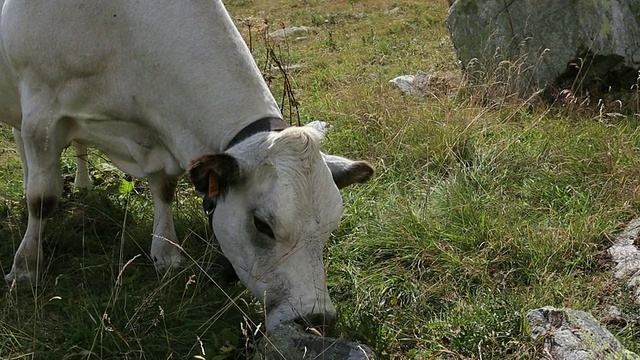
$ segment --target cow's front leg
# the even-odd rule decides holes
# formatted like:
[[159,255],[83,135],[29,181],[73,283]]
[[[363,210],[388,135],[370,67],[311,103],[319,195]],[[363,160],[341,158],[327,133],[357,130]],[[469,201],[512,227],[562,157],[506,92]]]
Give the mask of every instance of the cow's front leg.
[[65,146],[65,139],[64,126],[49,110],[34,109],[23,114],[23,124],[21,132],[14,132],[18,145],[21,149],[21,156],[23,163],[23,171],[26,176],[25,182],[28,217],[27,229],[15,255],[11,271],[5,278],[8,281],[36,281],[38,274],[38,270],[42,263],[42,248],[41,241],[44,227],[47,219],[56,207],[62,193],[62,178],[60,172],[60,155]]
[[177,182],[175,178],[166,176],[160,173],[149,176],[149,182],[154,204],[154,220],[152,244],[150,254],[155,266],[158,271],[164,271],[170,268],[179,266],[182,260],[181,251],[178,244],[173,221],[172,208]]

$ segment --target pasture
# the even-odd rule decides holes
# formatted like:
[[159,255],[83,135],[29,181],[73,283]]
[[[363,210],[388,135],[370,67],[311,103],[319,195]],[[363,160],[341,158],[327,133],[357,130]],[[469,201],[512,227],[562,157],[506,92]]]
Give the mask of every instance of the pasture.
[[[323,1],[319,0],[229,0],[224,3],[249,44],[277,99],[283,100],[285,118],[293,123],[323,120],[333,125],[322,146],[329,152],[369,161],[377,169],[372,181],[342,190],[345,213],[324,254],[329,290],[340,315],[331,335],[358,340],[370,345],[383,359],[537,359],[543,356],[538,345],[529,339],[524,318],[529,309],[547,305],[591,311],[629,350],[640,353],[640,306],[632,301],[623,284],[614,280],[606,250],[627,221],[640,214],[640,144],[638,94],[599,102],[597,97],[546,103],[528,102],[500,92],[489,73],[485,84],[464,87],[458,76],[454,51],[444,25],[448,2],[437,0],[392,2],[380,0]],[[0,295],[0,359],[248,359],[264,323],[264,310],[241,284],[226,284],[217,273],[216,246],[201,207],[201,201],[185,177],[180,182],[175,206],[177,234],[189,260],[186,265],[159,278],[148,256],[154,211],[146,182],[124,176],[96,151],[89,154],[94,186],[92,191],[72,190],[75,161],[69,150],[61,163],[67,179],[63,198],[45,231],[45,268],[38,286],[4,285]],[[19,158],[9,127],[0,126],[0,266],[6,275],[27,223]],[[398,75],[413,74],[418,70],[442,74],[443,80],[421,99],[403,95],[387,83]],[[263,32],[302,25],[316,29],[311,32],[265,43]],[[609,321],[609,308],[616,305],[627,317],[625,321]],[[273,61],[274,55],[281,65],[301,64],[284,77]],[[294,95],[297,105],[284,94],[287,90]]]

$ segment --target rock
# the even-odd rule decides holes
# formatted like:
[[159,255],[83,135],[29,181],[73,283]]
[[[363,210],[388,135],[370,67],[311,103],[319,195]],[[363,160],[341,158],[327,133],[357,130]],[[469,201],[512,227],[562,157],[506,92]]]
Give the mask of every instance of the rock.
[[285,37],[289,36],[293,34],[303,33],[307,33],[314,30],[314,28],[305,26],[291,26],[293,27],[289,27],[277,30],[270,33],[269,32],[269,37]]
[[399,7],[395,7],[391,9],[386,11],[385,12],[386,15],[395,15],[403,13],[402,9]]
[[608,305],[604,310],[603,308],[603,313],[601,317],[601,322],[607,325],[611,325],[619,327],[623,327],[636,322],[626,314],[621,311],[617,306],[612,305]]
[[403,93],[409,95],[422,96],[422,94],[416,94],[416,90],[413,85],[413,83],[415,76],[413,75],[401,75],[389,81],[390,85],[399,89]]
[[256,352],[252,360],[310,359],[343,360],[370,360],[377,359],[376,355],[368,346],[344,339],[324,337],[307,333],[298,324],[283,324],[270,332],[258,342]]
[[431,79],[430,75],[422,71],[418,70],[417,75],[402,75],[395,78],[389,81],[391,85],[399,89],[402,93],[413,96],[420,97],[424,96],[425,91],[429,84]]
[[587,312],[569,309],[559,309],[551,307],[544,307],[529,311],[526,317],[528,322],[531,336],[534,340],[540,340],[544,352],[550,355],[550,359],[565,360],[640,360],[640,356],[626,349],[609,331],[604,328]]
[[[301,64],[292,64],[290,65],[281,66],[283,71],[290,71],[299,69],[303,67],[303,65]],[[278,66],[272,66],[271,69],[274,70],[280,70],[281,68]]]
[[607,250],[615,264],[615,278],[626,280],[629,288],[633,293],[634,298],[637,303],[640,303],[640,218],[636,218],[629,223],[626,228],[616,239],[613,245]]
[[401,75],[389,81],[390,85],[399,89],[402,93],[418,97],[422,97],[428,94],[436,95],[437,94],[446,94],[457,88],[460,78],[450,74],[433,73],[431,74],[418,70],[415,75]]
[[564,0],[457,0],[450,7],[446,23],[461,65],[472,78],[484,77],[484,81],[510,81],[520,94],[530,94],[553,85],[574,87],[574,90],[607,91],[611,89],[630,89],[636,82],[640,60],[640,0],[600,0],[586,1]]

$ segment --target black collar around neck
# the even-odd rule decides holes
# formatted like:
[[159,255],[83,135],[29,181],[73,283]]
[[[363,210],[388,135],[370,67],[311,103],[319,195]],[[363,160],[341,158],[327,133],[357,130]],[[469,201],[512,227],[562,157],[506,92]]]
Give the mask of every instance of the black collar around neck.
[[227,146],[226,149],[228,149],[251,136],[261,132],[276,131],[281,131],[288,127],[289,127],[282,119],[275,117],[266,117],[255,121],[244,128],[233,138]]

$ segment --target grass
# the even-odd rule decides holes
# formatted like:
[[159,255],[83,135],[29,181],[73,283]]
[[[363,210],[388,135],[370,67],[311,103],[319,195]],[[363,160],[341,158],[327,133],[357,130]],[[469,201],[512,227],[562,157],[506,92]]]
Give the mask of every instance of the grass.
[[[283,63],[304,65],[289,74],[302,122],[320,119],[335,125],[324,144],[325,151],[369,160],[377,169],[373,181],[344,190],[345,213],[325,252],[329,288],[340,315],[335,334],[369,343],[385,359],[536,359],[542,356],[538,346],[528,338],[525,317],[527,310],[547,305],[584,309],[605,321],[608,306],[617,306],[633,320],[605,324],[628,349],[640,353],[640,307],[631,300],[623,284],[615,281],[605,251],[626,223],[640,211],[640,136],[637,111],[597,108],[598,101],[557,103],[554,107],[515,99],[487,101],[485,93],[452,83],[447,91],[436,89],[422,99],[403,96],[386,83],[393,77],[421,70],[456,75],[455,56],[443,23],[447,10],[445,1],[408,1],[401,3],[371,0],[329,2],[310,0],[300,2],[235,0],[226,3],[237,24],[250,17],[268,21],[270,30],[298,24],[317,28],[302,40],[277,43],[274,48]],[[180,183],[176,214],[179,237],[193,262],[159,280],[147,257],[153,210],[146,184],[121,176],[94,153],[91,157],[97,188],[87,193],[67,191],[46,231],[44,277],[38,288],[6,287],[0,296],[0,359],[176,359],[202,357],[209,359],[242,359],[250,356],[256,326],[264,320],[261,308],[241,285],[224,285],[215,277],[215,249],[197,198],[185,180]],[[1,127],[0,138],[0,263],[7,272],[26,224],[20,167],[9,129]],[[256,26],[252,28],[252,49],[259,64],[265,64],[267,53]],[[272,77],[271,88],[278,99],[284,86],[278,72],[265,67]],[[73,174],[73,161],[69,155],[62,160],[65,173]],[[239,25],[248,40],[248,26]]]

